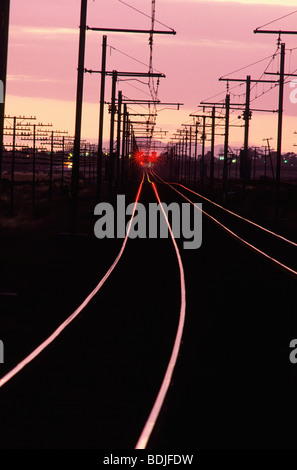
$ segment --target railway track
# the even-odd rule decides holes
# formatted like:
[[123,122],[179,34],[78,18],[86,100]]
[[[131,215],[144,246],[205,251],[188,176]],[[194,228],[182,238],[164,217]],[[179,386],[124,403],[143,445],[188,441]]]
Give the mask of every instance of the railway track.
[[[197,201],[193,201],[194,197],[199,198],[200,202],[207,203],[207,209],[202,211],[204,215],[245,246],[292,275],[297,277],[297,267],[296,256],[297,242],[289,239],[271,230],[224,207],[186,186],[178,183],[167,183],[154,172],[153,175],[161,184],[166,184],[180,196],[195,207],[198,211]],[[276,256],[268,252],[273,250],[277,252]],[[284,252],[279,254],[280,249]],[[221,213],[217,214],[219,210]]]
[[[1,448],[172,449],[194,449],[284,447],[295,442],[293,405],[296,380],[288,360],[288,345],[295,328],[297,334],[295,286],[296,281],[295,242],[230,212],[187,187],[167,182],[154,173],[149,176],[144,173],[138,190],[128,231],[118,255],[105,275],[81,305],[44,341],[0,379],[1,419]],[[203,201],[203,242],[200,250],[179,250],[180,242],[174,239],[165,211],[161,210],[168,226],[171,240],[127,240],[138,202],[182,202],[186,201],[192,204]]]
[[[2,445],[10,447],[30,447],[45,445],[50,447],[54,446],[63,446],[63,438],[60,434],[60,441],[58,443],[56,437],[52,441],[54,430],[59,433],[66,427],[61,425],[61,418],[54,414],[58,422],[54,422],[50,413],[56,405],[60,410],[65,419],[65,411],[74,408],[74,414],[79,416],[79,423],[81,420],[80,411],[77,407],[76,401],[85,399],[89,401],[88,405],[98,409],[101,416],[104,405],[98,396],[98,403],[93,404],[93,394],[90,390],[90,383],[86,382],[84,388],[82,382],[77,384],[73,377],[69,377],[69,371],[66,372],[65,368],[67,363],[66,359],[61,359],[61,355],[57,352],[62,348],[65,354],[65,349],[71,349],[75,351],[74,357],[77,358],[77,352],[72,337],[70,347],[69,340],[71,336],[71,329],[67,336],[65,331],[68,326],[74,322],[73,330],[77,329],[75,321],[80,314],[85,310],[90,310],[90,303],[93,304],[95,296],[101,289],[123,256],[127,243],[131,226],[139,200],[141,196],[144,179],[144,174],[137,193],[134,205],[133,213],[129,223],[126,236],[118,255],[106,273],[98,284],[74,312],[62,323],[56,329],[53,333],[0,379],[0,387],[3,391],[4,400],[2,404],[6,401],[8,405],[7,409],[11,410],[12,403],[20,393],[16,388],[15,383],[24,388],[24,397],[29,392],[31,380],[34,391],[30,401],[30,412],[33,413],[33,418],[34,426],[29,421],[27,411],[23,412],[16,428],[10,429],[9,419],[8,415],[3,421],[2,430],[3,439],[1,439]],[[100,428],[98,435],[93,437],[90,442],[82,445],[94,445],[99,448],[104,447],[117,447],[123,445],[128,440],[130,448],[133,441],[133,437],[138,429],[139,434],[138,438],[135,442],[135,448],[143,450],[146,446],[164,401],[171,379],[179,351],[183,328],[185,313],[185,285],[181,258],[179,252],[177,245],[173,237],[165,212],[164,216],[168,225],[173,245],[177,258],[177,265],[179,269],[179,282],[181,291],[179,320],[177,322],[177,333],[174,332],[174,326],[165,327],[163,318],[161,320],[162,330],[171,331],[170,340],[165,340],[166,348],[165,356],[166,362],[163,358],[157,368],[159,381],[155,380],[154,387],[150,386],[150,393],[151,399],[147,402],[154,404],[150,410],[146,404],[143,408],[142,414],[146,419],[142,419],[142,429],[137,421],[138,427],[135,425],[135,432],[128,437],[122,438],[122,445],[119,437],[115,437],[117,433],[112,428],[108,438],[108,433],[102,424],[99,419],[98,427]],[[141,375],[137,369],[137,360],[131,358],[132,350],[123,341],[121,354],[126,358],[127,362],[124,367],[132,367],[128,362],[132,360],[135,368],[134,373],[130,370],[127,374],[127,377],[130,372],[130,380],[134,374],[139,375],[138,380],[143,381]],[[123,365],[118,355],[114,352],[106,356],[106,352],[103,350],[103,363],[101,366],[104,370],[111,361],[113,370],[119,372],[116,368],[124,366]],[[118,422],[119,429],[124,424],[120,422],[123,410],[121,410],[118,417],[112,416],[117,408],[117,403],[112,403],[112,408],[111,415],[104,418],[116,427]],[[127,311],[131,310],[131,303],[136,291],[129,289],[127,284],[121,292],[124,299],[124,292],[128,292],[128,306],[123,310],[115,309],[121,314],[127,315]],[[43,389],[44,385],[55,389],[55,393],[44,392],[45,399],[40,401],[36,396],[37,390]],[[77,439],[80,434],[72,431],[72,438],[65,435],[65,441],[68,445],[77,447]],[[157,331],[157,341],[163,343],[158,345],[155,361],[160,361],[159,352],[163,352],[163,345],[164,341],[158,337],[160,333]],[[55,355],[54,362],[59,368],[55,377],[54,372],[51,368],[50,359],[51,354]],[[69,383],[63,377],[60,398],[57,389],[59,381],[63,373],[68,377]],[[138,269],[140,274],[143,269],[149,271],[142,255],[142,260]],[[133,331],[141,336],[148,342],[146,333],[141,325],[140,331]],[[103,297],[102,303],[104,308],[108,308],[114,311],[109,301],[109,305]],[[158,193],[154,184],[152,184],[153,190],[150,187],[150,192],[158,199]],[[121,394],[125,394],[119,386],[117,392],[119,396],[116,401],[121,402]],[[132,341],[128,336],[129,332],[125,325],[123,331],[124,336],[127,335],[127,341]],[[150,320],[143,320],[149,323],[149,330],[156,331],[156,325],[150,325]],[[134,271],[126,267],[125,274],[135,275]],[[136,296],[139,300],[139,305],[143,300],[143,294],[147,292],[144,285],[144,293],[142,292],[142,299]],[[162,303],[159,302],[158,314],[162,313]],[[108,372],[108,380],[112,381],[113,372]],[[44,420],[40,421],[39,413],[44,414]],[[118,292],[119,284],[114,280],[115,287]],[[44,383],[39,383],[40,375],[43,377]],[[107,392],[101,390],[101,393],[107,398]],[[47,355],[44,355],[44,351],[49,348],[50,350]],[[132,314],[133,322],[138,324],[140,320],[136,321]],[[35,361],[42,369],[34,367]],[[150,356],[144,359],[146,362],[151,360]],[[141,386],[147,385],[146,381],[148,378],[144,377],[145,382]],[[133,396],[134,391],[129,390],[130,396]],[[131,254],[127,256],[128,260],[134,255]],[[70,404],[67,399],[67,391],[69,395]],[[102,437],[105,432],[106,436],[102,442]],[[115,325],[118,335],[121,333]],[[43,439],[47,439],[47,444],[44,444]],[[40,429],[44,431],[42,438],[42,432],[39,434]],[[49,377],[44,376],[50,371]],[[74,402],[70,403],[72,395]],[[124,349],[128,349],[128,357],[126,357],[127,351]],[[91,382],[96,380],[95,378],[91,378]],[[140,403],[144,400],[140,396]],[[108,425],[105,420],[105,425],[108,429]],[[166,290],[164,289],[164,298],[166,294]],[[88,321],[85,316],[84,323]],[[105,389],[102,384],[100,389]],[[74,372],[72,364],[70,368]],[[69,362],[69,351],[67,354]],[[25,374],[27,368],[30,370]],[[83,371],[84,377],[87,373]],[[73,383],[73,390],[70,388]],[[107,328],[111,329],[111,324]],[[113,395],[116,390],[112,390]],[[108,334],[112,335],[111,330]],[[78,333],[74,333],[74,338],[77,334]],[[133,401],[130,405],[134,406]],[[153,338],[153,345],[155,341]],[[135,389],[140,388],[136,386]],[[67,430],[69,433],[69,426]],[[156,321],[158,325],[158,319]]]

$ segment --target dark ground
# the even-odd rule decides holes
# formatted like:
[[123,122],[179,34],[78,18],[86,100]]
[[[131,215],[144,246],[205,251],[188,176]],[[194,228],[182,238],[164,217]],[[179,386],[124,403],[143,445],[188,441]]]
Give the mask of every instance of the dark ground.
[[[296,449],[296,404],[297,367],[289,362],[289,342],[297,337],[296,306],[296,280],[236,242],[204,217],[202,247],[197,250],[181,250],[185,270],[187,293],[187,314],[182,348],[166,402],[149,443],[149,449]],[[133,449],[158,391],[171,350],[178,320],[180,295],[178,265],[171,240],[129,240],[123,258],[104,286],[89,305],[49,348],[0,390],[1,409],[0,444],[1,449]],[[80,230],[87,235],[74,239],[57,234],[68,230],[68,219],[64,217],[70,202],[57,201],[47,217],[42,217],[33,223],[4,223],[1,232],[1,291],[17,293],[17,297],[0,296],[1,310],[0,337],[5,345],[5,363],[0,365],[1,376],[48,336],[84,299],[106,272],[120,249],[121,241],[95,239],[93,235],[94,218],[88,194],[81,203]],[[293,250],[278,250],[278,244],[238,224],[234,227],[252,240],[297,268]],[[162,201],[181,200],[172,190],[158,184]],[[145,182],[141,202],[155,201],[151,186]],[[283,227],[293,238],[295,220]],[[137,189],[134,185],[127,198],[132,201]]]

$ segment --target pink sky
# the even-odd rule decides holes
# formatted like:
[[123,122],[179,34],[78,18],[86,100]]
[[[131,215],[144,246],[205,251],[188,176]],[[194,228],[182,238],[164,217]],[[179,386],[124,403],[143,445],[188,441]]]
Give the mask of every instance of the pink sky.
[[[232,2],[184,0],[156,0],[156,18],[177,31],[176,36],[155,35],[153,66],[167,76],[160,81],[159,98],[165,102],[177,101],[185,104],[180,111],[164,110],[159,113],[157,125],[172,133],[183,123],[192,122],[189,113],[196,111],[200,101],[221,92],[215,100],[224,98],[225,83],[219,82],[218,78],[273,54],[276,49],[276,35],[253,35],[255,28],[293,11],[296,7],[291,0],[283,2],[263,1],[259,5],[256,1]],[[6,114],[36,115],[39,120],[53,123],[55,129],[66,130],[73,135],[75,106],[80,6],[80,0],[25,0],[11,0],[11,16]],[[89,0],[87,25],[100,27],[149,28],[151,21],[116,0]],[[83,138],[97,139],[98,127],[99,75],[85,75],[83,127]],[[148,36],[144,35],[109,34],[107,39],[109,45],[147,64],[149,60]],[[274,137],[272,146],[276,147],[277,116],[255,113],[251,122],[250,144],[263,145],[262,138]],[[292,89],[286,84],[285,99],[284,140],[283,151],[294,151],[297,140],[294,135],[297,104],[291,104],[289,97]],[[85,67],[92,69],[100,69],[102,33],[88,31],[87,36]],[[140,64],[113,49],[108,51],[107,68],[111,70],[147,72],[148,67]],[[128,98],[141,99],[148,98],[148,87],[133,81],[119,83],[118,87]],[[275,89],[254,101],[253,106],[260,108],[278,109],[278,91]],[[268,64],[267,60],[231,75],[235,78],[245,78],[248,73],[255,79],[259,78]],[[270,26],[274,29],[296,29],[297,13]],[[230,145],[241,146],[243,141],[243,129],[231,128],[230,133]],[[297,69],[297,50],[287,51],[286,72]],[[126,0],[130,4],[150,15],[150,0]],[[297,46],[297,36],[282,36],[287,48],[292,49]],[[252,91],[252,99],[267,89],[260,85]],[[278,71],[278,57],[268,70]],[[110,95],[110,79],[107,79],[106,100]],[[231,101],[244,101],[244,97],[231,96]],[[237,94],[244,94],[243,86],[233,91]],[[143,108],[133,106],[133,110],[141,112]],[[231,118],[238,123],[237,112]],[[224,140],[219,136],[216,143],[221,144]],[[108,139],[108,125],[104,136]]]

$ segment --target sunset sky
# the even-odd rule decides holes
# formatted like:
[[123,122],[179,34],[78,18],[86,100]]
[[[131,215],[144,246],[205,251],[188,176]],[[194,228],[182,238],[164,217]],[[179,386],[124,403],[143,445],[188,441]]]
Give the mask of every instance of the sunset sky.
[[[296,1],[247,1],[156,0],[156,18],[176,31],[177,35],[155,35],[153,63],[155,69],[167,75],[160,83],[159,98],[164,102],[180,102],[185,104],[180,111],[165,109],[159,112],[157,125],[171,134],[184,123],[193,123],[188,114],[198,111],[197,107],[202,100],[214,101],[223,100],[226,90],[226,83],[218,80],[221,75],[245,79],[248,74],[257,80],[265,70],[277,72],[279,68],[279,56],[272,58],[277,49],[277,35],[253,34],[254,29],[296,10]],[[80,4],[80,0],[11,0],[10,32],[6,114],[36,115],[40,121],[53,123],[54,129],[67,130],[73,136],[76,89]],[[149,55],[148,35],[140,34],[107,33],[108,46],[107,70],[144,72],[148,71]],[[150,29],[150,20],[117,0],[88,0],[88,26]],[[82,137],[95,142],[98,134],[98,107],[100,82],[99,75],[86,74],[85,79]],[[263,138],[273,137],[272,146],[276,148],[277,114],[254,113],[251,123],[250,145],[264,145]],[[293,90],[288,83],[285,88],[284,109],[284,130],[283,151],[295,151],[297,124],[296,120],[297,104],[290,103],[290,94]],[[85,68],[100,70],[102,33],[87,31],[87,36]],[[253,107],[260,109],[278,109],[278,87],[260,96],[271,87],[263,84],[253,87],[252,93]],[[135,99],[149,99],[147,86],[134,80],[117,84],[125,96]],[[297,71],[297,37],[293,35],[281,37],[286,44],[286,73]],[[271,29],[296,29],[297,13],[265,27]],[[243,144],[243,128],[230,128],[230,144],[236,148]],[[231,102],[243,102],[245,87],[230,83]],[[131,5],[150,16],[151,0],[124,0]],[[135,105],[131,107],[131,112],[145,112],[144,108]],[[110,78],[107,78],[106,100],[110,99]],[[231,122],[239,124],[238,111],[232,114]],[[105,139],[108,138],[108,119],[106,119]],[[216,139],[217,146],[223,143],[223,136]],[[130,59],[127,55],[133,57],[145,65]],[[160,25],[156,24],[156,28],[165,29]]]

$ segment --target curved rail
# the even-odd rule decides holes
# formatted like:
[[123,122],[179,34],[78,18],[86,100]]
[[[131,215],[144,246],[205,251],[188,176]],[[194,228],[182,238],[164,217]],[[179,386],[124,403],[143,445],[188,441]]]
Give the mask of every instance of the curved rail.
[[292,275],[297,276],[297,271],[293,269],[276,259],[272,257],[266,253],[244,239],[231,230],[225,225],[220,222],[204,210],[200,209],[196,204],[175,188],[169,183],[165,181],[154,172],[154,176],[158,178],[163,183],[167,185],[181,196],[190,203],[196,208],[222,228],[240,242],[254,251],[258,254],[273,262],[274,263]]
[[184,271],[181,256],[165,211],[160,200],[156,185],[147,178],[152,185],[155,194],[166,221],[175,250],[178,261],[180,274],[181,301],[179,322],[173,348],[169,362],[160,388],[156,399],[148,418],[135,447],[135,449],[145,449],[162,407],[169,387],[179,352],[183,331],[185,319],[186,301],[186,289],[185,284]]
[[144,179],[144,174],[143,176],[136,197],[131,218],[128,227],[122,246],[115,260],[106,273],[97,285],[81,304],[59,327],[44,341],[25,358],[20,362],[16,366],[0,379],[0,388],[2,387],[17,374],[27,365],[31,362],[48,346],[59,336],[62,332],[81,312],[98,292],[114,270],[122,255],[126,246],[137,204],[138,203],[142,188]]
[[[297,247],[297,243],[266,228],[261,225],[256,223],[251,220],[244,217],[226,208],[195,191],[179,183],[171,182],[170,183],[172,185],[177,185],[185,189],[190,192],[199,196],[199,197],[212,204],[226,212],[256,227],[270,234],[271,235],[276,237],[287,243]],[[158,177],[158,175],[154,172],[152,172],[154,175]]]

